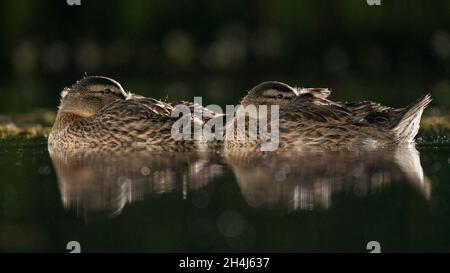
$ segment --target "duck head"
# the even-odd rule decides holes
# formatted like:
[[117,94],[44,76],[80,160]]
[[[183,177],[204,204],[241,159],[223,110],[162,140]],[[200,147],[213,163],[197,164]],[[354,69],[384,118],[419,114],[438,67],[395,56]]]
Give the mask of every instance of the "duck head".
[[297,92],[295,88],[281,82],[273,81],[266,81],[268,82],[263,82],[252,88],[244,98],[242,99],[241,104],[245,106],[250,105],[284,105],[289,103],[293,99],[297,96]]
[[128,94],[117,81],[107,77],[97,76],[90,76],[82,79],[69,88],[65,88],[61,93],[61,101],[59,109],[59,113],[69,113],[84,117],[89,117],[93,115],[102,108],[116,100],[125,100],[128,96]]

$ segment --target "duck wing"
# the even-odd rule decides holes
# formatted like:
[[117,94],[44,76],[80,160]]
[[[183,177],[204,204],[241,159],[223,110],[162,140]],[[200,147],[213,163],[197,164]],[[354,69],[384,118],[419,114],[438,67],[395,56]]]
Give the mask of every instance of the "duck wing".
[[[196,126],[191,126],[189,132],[185,126],[190,122],[199,122],[190,115],[175,116],[171,116],[174,107],[164,102],[149,98],[133,98],[125,100],[117,100],[101,109],[99,112],[87,119],[84,126],[92,131],[93,136],[102,139],[108,139],[109,143],[114,143],[130,145],[138,149],[142,149],[151,145],[163,150],[169,147],[174,147],[174,141],[181,140],[186,140],[179,144],[177,150],[189,150],[193,148],[194,142],[198,139],[184,139],[186,132],[188,137],[195,136]],[[177,136],[173,135],[174,125],[178,122],[177,128],[182,129]]]
[[396,111],[396,109],[386,106],[381,105],[381,104],[369,101],[363,101],[359,102],[337,102],[337,104],[340,104],[352,113],[352,118],[355,122],[362,123],[367,123],[376,125],[379,124],[385,124],[391,121],[393,116]]
[[351,112],[341,105],[327,99],[327,98],[331,92],[327,89],[319,89],[315,88],[308,90],[303,89],[303,90],[288,106],[280,111],[280,116],[282,115],[291,118],[296,119],[300,118],[313,120],[319,122],[340,121],[342,122],[350,120]]
[[145,98],[132,98],[134,99],[122,100],[118,100],[106,106],[97,113],[93,118],[98,118],[127,123],[139,121],[152,120],[168,121],[177,119],[171,116],[171,112],[173,107],[166,103],[159,101],[155,99]]

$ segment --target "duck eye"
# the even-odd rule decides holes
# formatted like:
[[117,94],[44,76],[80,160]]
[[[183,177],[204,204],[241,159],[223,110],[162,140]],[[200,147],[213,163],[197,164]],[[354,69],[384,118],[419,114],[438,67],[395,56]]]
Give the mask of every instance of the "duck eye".
[[283,95],[280,94],[278,95],[277,96],[278,99],[283,99]]
[[112,90],[108,88],[103,91],[107,94],[111,94],[112,92]]

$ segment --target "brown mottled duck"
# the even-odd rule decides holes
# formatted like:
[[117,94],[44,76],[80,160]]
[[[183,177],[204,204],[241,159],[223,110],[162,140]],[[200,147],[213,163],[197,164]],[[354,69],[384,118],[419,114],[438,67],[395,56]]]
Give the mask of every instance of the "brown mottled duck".
[[[257,107],[261,105],[279,105],[279,150],[304,150],[315,147],[325,148],[333,150],[367,148],[373,148],[382,146],[412,143],[418,132],[422,112],[431,101],[431,96],[427,94],[414,103],[406,107],[397,109],[385,106],[371,101],[351,102],[335,102],[329,99],[331,91],[325,88],[296,88],[280,82],[272,81],[261,83],[250,90],[241,102],[243,106],[255,105]],[[256,148],[261,145],[261,141],[226,140],[224,147],[226,151],[233,152],[240,150],[244,147],[251,148]]]
[[[154,99],[140,96],[125,91],[118,82],[110,78],[99,76],[90,76],[82,79],[69,88],[64,88],[61,94],[61,101],[56,119],[48,139],[49,148],[58,150],[75,151],[86,149],[104,151],[142,150],[157,151],[188,151],[202,149],[204,145],[203,141],[190,140],[175,141],[171,134],[172,124],[180,118],[170,116],[174,105]],[[202,122],[197,120],[192,122]]]

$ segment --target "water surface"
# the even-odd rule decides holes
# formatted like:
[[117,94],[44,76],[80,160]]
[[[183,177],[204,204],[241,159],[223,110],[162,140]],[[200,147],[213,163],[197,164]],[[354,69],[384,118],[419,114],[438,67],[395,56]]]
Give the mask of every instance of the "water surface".
[[66,245],[69,241],[79,241],[83,252],[131,252],[214,251],[367,252],[366,245],[368,241],[379,241],[384,252],[427,252],[450,251],[450,187],[448,181],[450,173],[450,145],[444,144],[379,150],[374,152],[316,153],[254,156],[250,153],[223,157],[218,154],[131,154],[116,156],[96,154],[67,155],[48,152],[45,139],[9,139],[0,141],[0,252],[67,252]]

